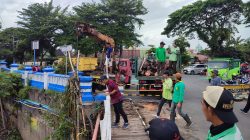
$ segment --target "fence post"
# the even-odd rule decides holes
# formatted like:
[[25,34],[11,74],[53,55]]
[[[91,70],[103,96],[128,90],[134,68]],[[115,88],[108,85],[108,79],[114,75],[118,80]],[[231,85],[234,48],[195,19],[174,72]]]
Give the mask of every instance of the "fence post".
[[25,67],[24,78],[24,82],[25,84],[23,85],[28,86],[29,83],[28,82],[29,79],[28,74],[31,70],[32,72],[32,67],[29,66]]
[[1,73],[1,68],[7,68],[6,64],[8,63],[4,61],[1,61],[0,64],[0,71]]
[[16,70],[18,70],[19,64],[16,64],[14,63],[10,65],[10,71],[11,73],[15,71]]
[[43,69],[44,75],[44,89],[47,90],[48,88],[48,75],[49,73],[53,73],[54,71],[54,69],[52,68],[47,68],[49,67]]
[[100,123],[101,133],[101,139],[104,140],[111,140],[111,109],[110,100],[110,96],[106,96],[106,100],[104,102],[105,111],[104,118]]

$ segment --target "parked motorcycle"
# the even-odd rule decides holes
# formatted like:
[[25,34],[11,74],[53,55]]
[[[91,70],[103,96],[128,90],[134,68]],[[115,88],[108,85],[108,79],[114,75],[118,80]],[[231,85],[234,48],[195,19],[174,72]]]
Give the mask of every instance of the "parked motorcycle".
[[[249,82],[249,78],[247,76],[243,75],[239,75],[237,76],[233,76],[232,80],[228,80],[226,81],[222,80],[221,83],[221,85],[235,85],[244,84],[248,84]],[[245,90],[241,89],[229,89],[231,90],[228,90],[232,92],[234,96],[234,100],[236,101],[240,101],[244,100],[243,94],[241,93],[246,92]]]

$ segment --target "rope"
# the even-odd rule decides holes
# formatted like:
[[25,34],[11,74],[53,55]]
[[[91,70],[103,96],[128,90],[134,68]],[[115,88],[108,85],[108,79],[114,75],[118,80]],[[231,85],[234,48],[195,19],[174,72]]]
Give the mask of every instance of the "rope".
[[49,112],[49,113],[54,115],[58,117],[60,116],[48,110],[44,109],[40,107],[31,106],[31,105],[18,101],[15,101],[22,104],[30,108],[31,108],[44,111]]

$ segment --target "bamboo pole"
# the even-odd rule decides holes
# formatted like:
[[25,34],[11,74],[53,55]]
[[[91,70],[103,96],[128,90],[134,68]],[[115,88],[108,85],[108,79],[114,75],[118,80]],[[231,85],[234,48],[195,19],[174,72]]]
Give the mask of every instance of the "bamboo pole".
[[78,50],[77,60],[76,69],[77,73],[76,71],[77,77],[78,78],[79,78],[78,74],[79,62],[80,50]]
[[70,64],[72,69],[73,73],[75,73],[75,68],[74,70],[73,64],[71,59],[71,55],[70,52],[68,52]]
[[101,116],[99,112],[97,117],[95,126],[94,131],[92,138],[92,140],[97,140],[97,137],[99,128],[100,120],[100,116]]
[[[84,131],[88,130],[87,129],[86,126],[86,122],[84,110],[82,107],[83,103],[82,102],[82,97],[80,92],[80,88],[78,83],[75,83],[75,85],[77,88],[79,100],[77,103],[78,108],[79,106],[78,105],[82,106],[81,107],[82,116],[84,127]],[[75,77],[76,75],[78,78],[78,76],[73,67],[73,66],[70,53],[69,54],[69,58],[72,69]],[[76,59],[79,59],[79,55],[80,51],[78,51],[78,58]],[[79,138],[79,133],[77,133],[77,138]],[[78,62],[76,67],[78,68],[78,64],[79,64]],[[76,110],[79,111],[79,108]],[[77,70],[78,72],[78,69]]]
[[[79,101],[77,101],[77,105],[76,110],[77,114],[76,118],[77,116],[77,122],[76,126],[77,124],[76,129],[76,140],[80,140],[80,136],[79,133],[80,135],[79,124],[79,120],[80,116],[79,109]],[[72,62],[71,58],[71,54],[69,52],[69,59],[70,63],[73,73],[74,76],[77,76],[74,68]],[[76,86],[78,93],[80,91],[78,83],[75,82],[74,85],[75,83],[75,88]],[[84,122],[85,124],[85,121]]]
[[79,128],[79,124],[80,114],[79,110],[79,106],[78,104],[76,109],[77,109],[76,113],[77,111],[77,121],[76,134],[76,140],[80,140],[80,135],[78,134],[80,134],[79,130],[80,132]]
[[0,104],[1,114],[2,118],[3,128],[6,129],[5,119],[4,118],[4,114],[2,113],[4,113],[1,97],[0,99]]

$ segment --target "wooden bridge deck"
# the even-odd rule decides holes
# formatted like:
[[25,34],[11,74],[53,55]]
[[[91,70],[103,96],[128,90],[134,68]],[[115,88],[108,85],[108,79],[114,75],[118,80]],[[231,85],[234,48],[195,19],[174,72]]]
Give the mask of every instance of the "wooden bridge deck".
[[113,128],[112,131],[112,140],[149,140],[149,138],[147,134],[145,133],[144,128],[140,122],[140,119],[135,117],[133,117],[130,115],[128,115],[129,120],[129,124],[130,124],[128,129],[122,129],[121,127],[119,128]]
[[[129,102],[125,102],[123,103],[124,109],[128,117],[129,121],[129,127],[128,129],[124,129],[122,128],[123,122],[122,116],[121,118],[120,127],[118,128],[112,128],[112,140],[149,140],[148,134],[144,131],[144,128],[141,122],[141,121],[136,113],[134,109],[130,104]],[[114,118],[114,113],[112,111],[113,115],[112,115]],[[114,119],[115,118],[111,119],[114,120]]]

